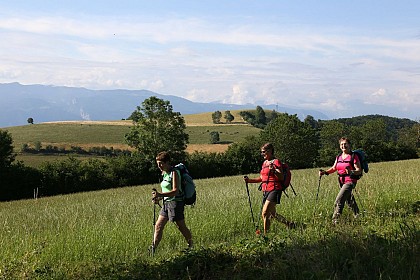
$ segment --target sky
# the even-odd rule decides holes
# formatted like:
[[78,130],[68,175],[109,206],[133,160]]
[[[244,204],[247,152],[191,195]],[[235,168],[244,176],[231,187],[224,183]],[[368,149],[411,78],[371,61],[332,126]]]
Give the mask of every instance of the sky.
[[350,117],[359,115],[380,114],[419,120],[420,112],[420,0],[355,0],[349,1],[327,0],[254,0],[135,0],[131,1],[85,0],[60,1],[26,0],[0,1],[0,83],[38,84],[77,87],[92,89],[147,89],[161,94],[178,96],[197,102],[218,102],[238,104],[273,104],[321,111],[331,118]]

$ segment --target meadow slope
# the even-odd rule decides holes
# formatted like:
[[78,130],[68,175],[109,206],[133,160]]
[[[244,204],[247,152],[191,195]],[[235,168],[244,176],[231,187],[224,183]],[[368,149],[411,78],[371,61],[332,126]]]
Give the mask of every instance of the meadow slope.
[[[241,176],[197,180],[198,190],[198,201],[196,207],[186,209],[186,220],[194,235],[195,249],[185,252],[186,245],[174,225],[168,224],[160,247],[156,255],[152,258],[147,249],[151,242],[153,231],[153,213],[160,209],[150,204],[151,190],[156,184],[37,199],[0,203],[0,213],[2,220],[0,247],[0,279],[262,279],[419,279],[419,249],[420,239],[419,222],[420,214],[419,179],[420,159],[395,162],[372,163],[370,172],[363,177],[357,187],[356,197],[364,214],[355,219],[346,207],[340,225],[333,227],[331,221],[333,202],[338,190],[335,176],[324,177],[319,181],[317,169],[293,170],[293,184],[298,196],[283,197],[278,210],[298,223],[298,229],[290,230],[274,222],[271,233],[265,237],[255,237],[255,226],[252,222],[246,189]],[[250,194],[255,220],[258,221],[261,193],[252,184]],[[316,201],[318,183],[321,188]]]

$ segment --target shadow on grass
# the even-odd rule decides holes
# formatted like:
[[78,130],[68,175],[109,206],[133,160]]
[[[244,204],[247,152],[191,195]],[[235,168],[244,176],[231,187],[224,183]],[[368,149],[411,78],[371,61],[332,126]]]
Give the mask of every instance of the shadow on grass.
[[420,233],[415,225],[401,224],[394,236],[382,237],[374,233],[364,234],[357,234],[344,228],[336,228],[326,236],[312,245],[301,241],[288,245],[286,240],[275,237],[271,238],[259,238],[243,240],[234,245],[229,246],[221,244],[210,248],[200,248],[179,253],[162,262],[148,263],[142,261],[129,265],[114,266],[105,268],[95,275],[91,275],[91,279],[232,279],[398,279],[420,279],[419,266],[420,260],[419,253]]
[[219,141],[215,144],[231,144],[234,142],[232,141]]

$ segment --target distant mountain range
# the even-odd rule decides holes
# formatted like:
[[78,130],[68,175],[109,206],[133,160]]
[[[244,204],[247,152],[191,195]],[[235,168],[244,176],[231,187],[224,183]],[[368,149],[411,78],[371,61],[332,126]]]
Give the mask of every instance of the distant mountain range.
[[33,118],[34,123],[38,123],[50,121],[87,120],[119,120],[128,118],[135,109],[146,99],[152,96],[169,101],[175,112],[179,112],[184,115],[208,112],[234,110],[254,109],[259,105],[265,109],[292,114],[297,114],[299,118],[304,119],[308,114],[317,119],[329,119],[326,115],[318,111],[295,108],[283,107],[273,104],[273,105],[250,104],[242,105],[218,103],[203,103],[193,102],[183,98],[170,95],[164,95],[146,90],[127,90],[123,89],[109,90],[92,90],[84,88],[40,85],[24,85],[17,83],[5,83],[0,85],[0,128],[27,124],[27,118]]

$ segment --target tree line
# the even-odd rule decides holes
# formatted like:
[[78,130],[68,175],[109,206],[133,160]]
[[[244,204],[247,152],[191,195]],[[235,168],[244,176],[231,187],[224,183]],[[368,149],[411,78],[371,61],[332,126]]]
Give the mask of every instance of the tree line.
[[[349,120],[316,121],[309,115],[302,122],[296,115],[274,112],[262,123],[256,124],[263,127],[260,133],[233,144],[223,153],[196,152],[189,154],[185,152],[189,140],[184,119],[179,112],[174,112],[171,104],[167,101],[154,97],[149,97],[129,116],[133,121],[133,126],[125,136],[125,140],[135,151],[130,154],[123,154],[102,159],[79,160],[70,156],[64,160],[44,163],[38,168],[27,167],[21,162],[15,162],[11,135],[5,130],[0,130],[0,201],[61,194],[137,185],[156,183],[160,181],[159,171],[155,163],[155,157],[158,152],[165,150],[171,153],[175,163],[184,161],[194,178],[206,178],[255,173],[259,171],[262,161],[260,150],[262,143],[271,142],[275,148],[275,155],[295,169],[329,166],[333,163],[338,152],[338,139],[343,136],[349,137],[352,141],[353,148],[362,148],[368,155],[368,161],[373,162],[418,158],[419,140],[419,123],[378,116],[357,117],[357,125],[349,124]],[[264,118],[260,117],[249,118],[263,122]],[[255,113],[250,110],[249,115]]]
[[128,156],[132,152],[126,149],[122,149],[110,147],[101,146],[89,147],[87,150],[79,146],[70,146],[70,148],[60,147],[55,146],[51,145],[42,146],[41,142],[37,141],[32,147],[27,143],[22,144],[21,153],[36,154],[56,154],[67,155],[72,154],[85,155],[108,156],[115,156],[124,154]]

